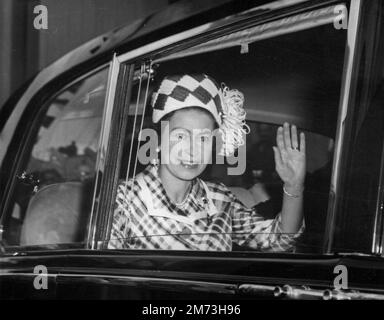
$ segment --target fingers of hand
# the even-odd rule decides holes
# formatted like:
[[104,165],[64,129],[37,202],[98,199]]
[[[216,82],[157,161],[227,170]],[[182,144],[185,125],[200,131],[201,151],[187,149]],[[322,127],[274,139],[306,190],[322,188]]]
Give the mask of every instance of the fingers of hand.
[[273,147],[274,155],[276,166],[277,167],[281,167],[282,165],[282,161],[280,152],[278,148],[277,147]]
[[281,127],[279,127],[277,133],[276,138],[277,146],[281,152],[285,147],[284,144],[283,132],[283,128]]
[[288,123],[284,123],[284,130],[283,128],[284,134],[284,144],[286,149],[290,149],[292,148],[290,134],[290,128]]
[[305,134],[302,132],[301,131],[300,138],[300,151],[304,153],[305,154],[306,149]]
[[292,150],[297,150],[301,152],[305,152],[305,137],[304,133],[300,133],[300,139],[298,136],[298,131],[296,126],[294,125],[290,126],[289,123],[284,123],[284,126],[278,128],[277,137],[277,145],[281,152],[284,149],[288,151]]
[[292,125],[291,128],[292,145],[293,150],[294,149],[298,149],[299,145],[298,142],[297,129],[295,125]]

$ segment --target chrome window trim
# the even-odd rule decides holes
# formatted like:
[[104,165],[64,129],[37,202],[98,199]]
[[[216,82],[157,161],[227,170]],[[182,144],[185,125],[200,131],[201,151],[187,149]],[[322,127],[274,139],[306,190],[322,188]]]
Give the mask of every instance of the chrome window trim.
[[[216,29],[240,22],[242,18],[248,18],[260,11],[264,11],[266,12],[274,10],[283,9],[299,4],[310,2],[307,0],[280,0],[258,6],[213,22],[210,22],[194,28],[176,34],[156,41],[133,50],[119,55],[117,58],[121,63],[130,61],[144,55],[149,54],[158,50],[177,43],[181,41],[187,40],[205,33],[216,30]],[[321,1],[318,5],[327,5],[326,1]],[[344,2],[341,0],[339,1],[335,0],[335,2]],[[286,14],[290,16],[290,13]]]
[[198,27],[165,38],[154,42],[120,55],[117,58],[120,63],[126,62],[137,58],[145,54],[147,54],[178,42],[198,35],[201,33],[209,31],[214,23],[209,23]]
[[[117,85],[117,81],[120,69],[120,63],[115,54],[110,65],[107,88],[106,98],[104,102],[104,111],[102,123],[101,133],[99,138],[99,142],[96,165],[96,173],[94,191],[94,196],[93,194],[91,213],[88,222],[87,248],[95,249],[95,242],[97,223],[97,211],[98,207],[95,203],[99,203],[101,189],[98,188],[101,181],[99,178],[101,173],[105,173],[105,167],[106,163],[105,159],[110,135],[112,115]],[[100,189],[98,194],[98,189]]]
[[383,142],[381,161],[380,176],[379,181],[378,192],[377,190],[378,197],[376,205],[375,220],[373,237],[372,248],[372,252],[383,256],[384,236],[383,231],[384,216],[383,218],[384,210],[384,140]]
[[[153,63],[159,63],[170,60],[192,56],[200,54],[222,50],[235,47],[239,48],[243,45],[250,45],[256,42],[298,32],[300,31],[331,24],[335,20],[334,5],[329,5],[321,8],[292,14],[285,17],[274,19],[270,21],[258,23],[254,26],[250,26],[245,29],[236,30],[230,33],[220,36],[214,38],[180,51],[163,56],[154,60]],[[340,4],[345,5],[342,1]]]
[[[382,150],[380,162],[380,166],[379,181],[377,191],[377,197],[374,224],[372,244],[372,252],[381,256],[384,256],[384,139],[382,142]],[[384,68],[382,71],[382,78],[384,78]]]
[[334,157],[333,162],[327,218],[324,241],[324,253],[331,253],[332,251],[333,241],[337,211],[339,203],[337,196],[339,194],[340,182],[341,161],[344,138],[345,134],[346,118],[349,107],[350,90],[354,79],[352,78],[356,52],[358,27],[360,22],[362,1],[360,0],[351,0],[350,5],[348,21],[347,39],[344,62],[344,66],[340,99],[339,113],[337,122]]
[[104,236],[109,220],[113,218],[113,212],[114,200],[110,197],[115,196],[118,183],[118,179],[116,173],[119,172],[119,159],[122,148],[114,142],[123,142],[122,137],[118,136],[126,131],[121,126],[125,122],[126,116],[123,111],[129,109],[125,107],[125,99],[131,95],[131,88],[134,73],[133,64],[121,64],[115,55],[113,61],[113,66],[111,70],[111,85],[109,88],[107,106],[108,120],[103,123],[103,136],[101,140],[100,160],[98,170],[98,189],[95,188],[95,197],[93,202],[91,227],[88,231],[87,248],[92,250],[97,249],[102,249],[106,240]]

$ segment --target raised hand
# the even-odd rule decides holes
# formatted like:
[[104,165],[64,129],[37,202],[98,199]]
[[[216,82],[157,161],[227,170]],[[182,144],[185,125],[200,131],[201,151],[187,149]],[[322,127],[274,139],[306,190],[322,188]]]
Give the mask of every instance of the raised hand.
[[305,137],[304,133],[300,133],[300,138],[298,138],[297,129],[293,124],[291,129],[289,123],[284,123],[284,126],[278,128],[276,137],[277,147],[273,147],[277,172],[284,183],[286,188],[292,189],[294,193],[301,192],[303,188],[306,170],[305,141]]

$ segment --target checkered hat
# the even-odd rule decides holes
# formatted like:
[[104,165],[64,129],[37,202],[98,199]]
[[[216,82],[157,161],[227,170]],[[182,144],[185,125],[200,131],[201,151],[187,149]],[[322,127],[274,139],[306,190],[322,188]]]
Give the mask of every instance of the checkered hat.
[[215,81],[206,75],[202,74],[196,75],[178,75],[166,77],[162,82],[158,90],[154,93],[152,98],[153,114],[153,122],[156,123],[167,114],[176,110],[188,107],[200,107],[210,112],[218,124],[220,125],[222,121],[220,113],[222,111],[220,94],[220,90]]
[[224,85],[221,89],[214,80],[205,74],[194,74],[190,75],[177,75],[165,77],[161,83],[157,91],[153,93],[152,100],[153,114],[152,119],[154,123],[158,122],[167,114],[173,111],[189,107],[200,107],[210,112],[213,116],[219,126],[223,143],[220,154],[228,156],[232,154],[237,148],[245,143],[243,138],[244,134],[249,133],[249,128],[245,123],[245,119],[246,113],[243,107],[244,97],[242,93],[237,90],[230,90]]

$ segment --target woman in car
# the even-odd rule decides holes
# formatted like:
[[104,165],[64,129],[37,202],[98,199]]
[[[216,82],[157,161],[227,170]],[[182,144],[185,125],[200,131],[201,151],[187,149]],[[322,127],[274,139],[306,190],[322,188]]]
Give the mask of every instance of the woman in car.
[[230,251],[234,245],[265,251],[283,251],[292,250],[303,229],[302,197],[305,174],[305,138],[302,132],[298,138],[297,128],[286,123],[277,130],[277,147],[273,147],[277,171],[284,184],[284,197],[281,213],[274,219],[266,220],[253,209],[247,209],[224,185],[203,181],[199,177],[211,160],[212,154],[214,130],[218,129],[223,143],[220,151],[222,155],[229,156],[244,142],[244,134],[248,133],[245,122],[244,97],[239,91],[223,86],[221,89],[212,78],[204,74],[167,76],[153,95],[151,104],[153,109],[152,121],[156,124],[162,123],[159,149],[161,153],[161,161],[150,165],[142,172],[135,177],[119,185],[117,195],[110,240],[108,244],[109,248],[124,249],[209,250]]

